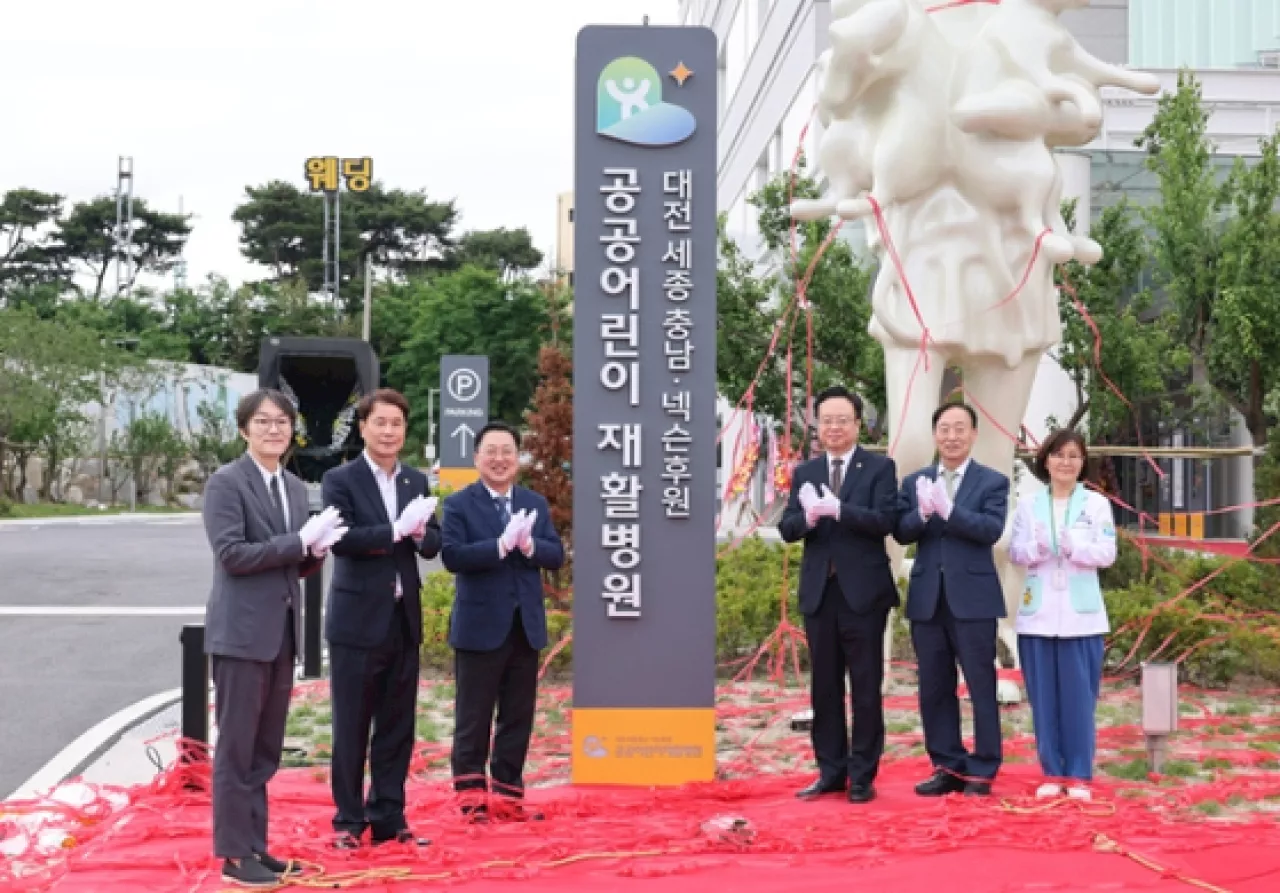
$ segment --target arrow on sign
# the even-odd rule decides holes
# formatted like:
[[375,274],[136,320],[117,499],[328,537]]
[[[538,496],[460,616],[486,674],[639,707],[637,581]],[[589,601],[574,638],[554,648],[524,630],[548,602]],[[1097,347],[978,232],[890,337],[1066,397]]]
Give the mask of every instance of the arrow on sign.
[[468,454],[468,445],[474,438],[476,432],[465,423],[460,423],[449,436],[459,438],[460,446],[460,457],[465,458]]

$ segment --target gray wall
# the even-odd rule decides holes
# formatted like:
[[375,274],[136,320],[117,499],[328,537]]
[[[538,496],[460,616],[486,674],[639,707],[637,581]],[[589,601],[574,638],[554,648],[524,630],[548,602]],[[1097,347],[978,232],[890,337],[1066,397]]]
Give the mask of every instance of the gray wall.
[[1085,9],[1068,11],[1062,14],[1061,20],[1077,38],[1085,49],[1101,59],[1114,64],[1128,64],[1129,41],[1128,0],[1092,0],[1091,5]]

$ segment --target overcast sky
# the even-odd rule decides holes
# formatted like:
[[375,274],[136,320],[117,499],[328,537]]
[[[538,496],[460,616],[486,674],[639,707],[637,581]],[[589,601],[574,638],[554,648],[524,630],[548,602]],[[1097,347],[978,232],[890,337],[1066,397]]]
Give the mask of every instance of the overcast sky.
[[555,194],[572,188],[572,82],[576,33],[584,24],[633,23],[674,24],[678,0],[50,0],[0,0],[0,45],[6,125],[0,149],[0,192],[22,186],[60,193],[72,202],[114,192],[118,155],[134,156],[136,194],[156,208],[196,214],[186,255],[193,286],[215,271],[237,281],[262,274],[238,255],[238,228],[229,218],[248,185],[283,178],[304,186],[303,163],[310,155],[372,156],[377,178],[391,188],[425,188],[432,199],[457,199],[463,229],[527,226],[544,254],[554,253]]

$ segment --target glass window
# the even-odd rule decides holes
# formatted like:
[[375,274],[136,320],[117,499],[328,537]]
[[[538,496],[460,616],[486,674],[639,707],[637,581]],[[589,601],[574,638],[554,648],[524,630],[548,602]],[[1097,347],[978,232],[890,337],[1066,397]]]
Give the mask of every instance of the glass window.
[[725,37],[723,48],[723,65],[725,73],[724,92],[726,99],[732,98],[741,80],[745,67],[746,60],[745,47],[745,18],[741,4],[736,11]]
[[[808,171],[812,173],[816,160],[814,156],[816,117],[813,113],[815,100],[815,74],[812,70],[805,80],[783,120],[780,133],[781,169],[790,171],[797,149],[803,148]],[[801,137],[804,133],[804,145],[801,147]]]

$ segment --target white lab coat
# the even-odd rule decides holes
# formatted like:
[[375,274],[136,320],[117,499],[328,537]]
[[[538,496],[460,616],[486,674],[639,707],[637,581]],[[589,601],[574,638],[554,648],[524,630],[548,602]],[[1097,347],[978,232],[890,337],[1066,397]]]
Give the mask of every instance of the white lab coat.
[[[1116,531],[1110,502],[1103,496],[1078,484],[1064,506],[1054,507],[1049,487],[1017,504],[1010,545],[1010,556],[1013,562],[1028,568],[1026,586],[1014,625],[1018,634],[1065,638],[1107,634],[1111,630],[1098,577],[1098,569],[1112,564],[1116,556]],[[1037,523],[1059,536],[1065,528],[1070,546],[1070,557],[1063,556],[1057,543],[1047,560],[1040,560],[1035,535]]]

